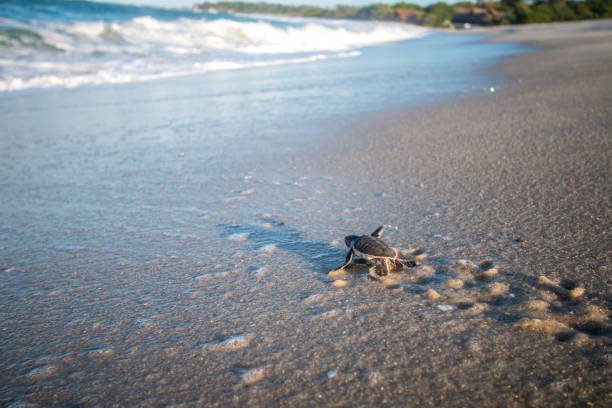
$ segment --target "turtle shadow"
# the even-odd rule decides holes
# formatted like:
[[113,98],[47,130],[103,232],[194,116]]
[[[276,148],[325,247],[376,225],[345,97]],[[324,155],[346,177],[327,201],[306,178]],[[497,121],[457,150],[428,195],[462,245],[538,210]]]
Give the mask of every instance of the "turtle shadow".
[[336,247],[328,243],[311,240],[306,237],[304,232],[287,225],[282,221],[267,218],[262,221],[248,224],[219,224],[223,238],[229,238],[234,234],[244,234],[248,238],[244,243],[256,251],[264,251],[273,246],[278,249],[298,256],[305,261],[313,265],[313,269],[318,273],[326,274],[331,270],[340,267],[343,263],[347,251]]

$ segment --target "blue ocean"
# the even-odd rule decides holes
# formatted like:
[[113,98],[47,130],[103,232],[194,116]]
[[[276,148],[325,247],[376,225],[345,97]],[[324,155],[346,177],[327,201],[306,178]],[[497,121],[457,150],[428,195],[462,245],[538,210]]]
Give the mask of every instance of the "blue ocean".
[[[205,74],[218,71],[265,72],[265,68],[281,66],[278,77],[271,86],[287,97],[346,107],[357,111],[399,104],[425,97],[486,90],[496,85],[495,80],[475,75],[479,68],[517,50],[516,45],[483,43],[478,36],[444,34],[408,24],[242,15],[130,6],[83,1],[34,0],[30,1],[9,0],[0,3],[0,92],[7,93],[35,90],[138,82]],[[250,83],[242,87],[252,89]]]

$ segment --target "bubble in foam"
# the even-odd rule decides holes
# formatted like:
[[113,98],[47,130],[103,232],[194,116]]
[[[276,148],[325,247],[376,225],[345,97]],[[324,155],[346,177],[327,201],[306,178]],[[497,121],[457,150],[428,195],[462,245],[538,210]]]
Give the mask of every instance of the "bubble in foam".
[[88,353],[88,356],[96,358],[97,357],[101,358],[102,357],[107,357],[112,356],[115,352],[115,351],[112,347],[109,347],[105,348],[100,348],[92,350]]
[[363,208],[359,207],[348,207],[350,208],[345,208],[343,211],[343,213],[348,214],[352,213],[359,212],[363,211]]
[[194,278],[197,280],[202,280],[213,279],[224,278],[230,275],[230,271],[222,271],[220,272],[216,272],[205,274],[199,275]]
[[322,293],[318,293],[308,296],[304,301],[304,303],[309,304],[315,303],[318,302],[322,300],[324,295]]
[[340,310],[338,309],[334,309],[321,313],[320,317],[324,319],[331,319],[339,316],[340,314]]
[[51,364],[43,366],[39,367],[38,367],[28,372],[27,377],[33,379],[42,379],[47,378],[55,374],[58,370],[57,366]]
[[266,229],[271,229],[274,227],[271,223],[267,222],[253,222],[249,224],[257,228]]
[[241,201],[246,199],[246,197],[244,196],[232,196],[224,199],[224,202],[227,204],[236,202]]
[[248,233],[235,233],[228,236],[228,238],[231,241],[238,242],[245,241],[248,239]]
[[266,365],[262,367],[257,367],[249,370],[243,373],[241,377],[242,382],[248,385],[252,384],[261,380],[265,377],[266,373],[270,367],[269,365]]
[[278,247],[274,244],[268,244],[261,247],[258,250],[258,251],[264,253],[270,253],[274,252],[277,248]]
[[243,335],[232,336],[220,341],[207,343],[202,346],[203,351],[230,351],[239,349],[247,347],[255,336],[252,334],[247,334]]
[[305,202],[305,199],[301,198],[297,198],[299,199],[294,199],[289,201],[285,203],[285,206],[288,206],[300,203]]
[[270,269],[266,266],[263,266],[255,270],[255,275],[259,277],[261,277],[267,274],[269,270]]

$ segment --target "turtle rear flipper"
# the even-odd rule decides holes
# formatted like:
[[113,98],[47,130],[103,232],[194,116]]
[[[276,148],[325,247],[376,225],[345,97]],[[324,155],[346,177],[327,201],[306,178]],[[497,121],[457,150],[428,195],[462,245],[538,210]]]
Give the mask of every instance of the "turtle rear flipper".
[[[389,274],[389,270],[387,262],[384,260],[377,259],[373,261],[374,265],[373,267],[376,274],[376,275],[381,276],[385,276]],[[370,270],[371,275],[371,271],[372,267]]]
[[404,258],[402,259],[400,259],[399,262],[403,265],[408,268],[412,268],[417,266],[416,261],[412,259]]
[[416,262],[412,256],[407,254],[403,251],[401,251],[397,249],[395,249],[396,253],[397,254],[395,259],[393,260],[395,264],[398,264],[406,268],[410,268],[415,267],[417,266]]
[[371,279],[376,280],[380,280],[381,278],[382,277],[378,274],[376,265],[371,265],[368,270],[368,274]]

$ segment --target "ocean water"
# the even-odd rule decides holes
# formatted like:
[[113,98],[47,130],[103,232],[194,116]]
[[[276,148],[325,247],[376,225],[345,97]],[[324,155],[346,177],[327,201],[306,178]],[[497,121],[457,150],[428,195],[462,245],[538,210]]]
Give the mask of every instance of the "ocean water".
[[[281,393],[296,406],[306,398],[325,404],[329,397],[359,393],[363,386],[392,376],[397,366],[364,343],[339,359],[339,344],[349,345],[374,333],[390,336],[412,330],[409,316],[423,305],[409,297],[400,298],[358,274],[338,293],[326,273],[344,261],[343,235],[369,232],[381,224],[388,224],[385,240],[404,249],[416,244],[430,232],[406,228],[418,219],[436,219],[430,208],[417,208],[427,189],[416,181],[409,197],[396,197],[400,180],[384,180],[378,190],[360,188],[360,174],[347,178],[335,172],[333,154],[351,155],[351,136],[344,125],[358,126],[361,113],[452,99],[505,87],[505,80],[485,69],[501,57],[525,50],[517,45],[488,43],[481,36],[444,34],[407,25],[223,15],[67,1],[0,2],[0,192],[0,250],[1,406],[171,405],[186,402],[195,407],[216,402],[221,406],[271,405]],[[398,312],[372,320],[382,302],[394,302]],[[396,202],[416,203],[398,213]],[[410,367],[411,361],[398,359],[399,367]],[[385,161],[374,160],[372,174]],[[363,389],[362,396],[381,396]]]
[[[475,40],[471,37],[453,37],[440,35],[421,27],[399,24],[314,19],[258,17],[241,15],[198,13],[187,10],[161,9],[79,1],[34,0],[30,1],[9,0],[0,3],[0,92],[50,88],[70,88],[79,86],[124,83],[251,67],[263,67],[284,64],[305,65],[314,61],[331,60],[342,70],[347,58],[353,66],[367,61],[366,72],[387,75],[386,82],[397,81],[408,82],[404,88],[431,91],[428,77],[442,76],[472,68],[502,54],[512,53],[513,46],[491,45],[486,49],[470,50]],[[410,46],[384,51],[370,49],[375,45],[396,43],[408,41]],[[345,75],[343,87],[350,81],[361,87],[370,82],[368,77]],[[465,85],[454,87],[443,86],[439,92],[465,89]],[[387,72],[374,72],[384,66]],[[454,78],[456,82],[463,82],[463,78]],[[321,72],[321,80],[328,80]]]
[[78,1],[6,1],[0,7],[0,46],[2,50],[0,85],[0,92],[36,88],[59,87],[139,81],[245,67],[304,62],[359,55],[357,49],[370,45],[405,39],[422,37],[425,33],[423,29],[405,26],[289,19],[276,19],[137,7]]

